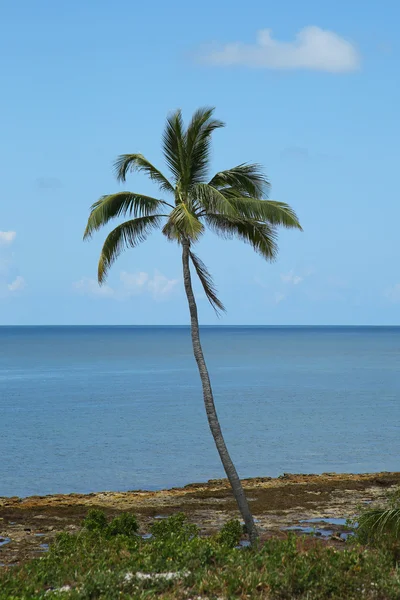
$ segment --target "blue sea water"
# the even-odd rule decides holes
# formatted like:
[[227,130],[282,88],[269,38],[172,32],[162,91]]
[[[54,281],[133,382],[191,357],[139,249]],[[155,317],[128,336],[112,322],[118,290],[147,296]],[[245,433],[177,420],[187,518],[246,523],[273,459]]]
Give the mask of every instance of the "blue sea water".
[[[192,354],[189,329],[181,327],[1,327],[0,332],[0,496],[115,490],[160,489],[224,476],[204,414],[200,383]],[[283,473],[364,472],[400,469],[400,328],[334,327],[326,328],[210,327],[202,329],[202,338],[215,393],[215,399],[226,440],[241,477],[276,476]]]

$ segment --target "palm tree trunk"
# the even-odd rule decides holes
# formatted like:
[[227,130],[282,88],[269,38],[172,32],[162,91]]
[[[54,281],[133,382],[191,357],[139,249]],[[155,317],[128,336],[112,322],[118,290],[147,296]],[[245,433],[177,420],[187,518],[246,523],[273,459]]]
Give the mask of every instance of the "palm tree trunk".
[[246,497],[236,469],[232,461],[225,443],[219,422],[214,402],[210,380],[200,340],[197,306],[192,287],[189,260],[189,242],[182,242],[182,255],[184,282],[185,289],[188,301],[191,321],[191,330],[193,350],[202,383],[204,402],[209,425],[223,466],[230,484],[240,512],[244,520],[251,544],[256,547],[258,540],[258,532]]

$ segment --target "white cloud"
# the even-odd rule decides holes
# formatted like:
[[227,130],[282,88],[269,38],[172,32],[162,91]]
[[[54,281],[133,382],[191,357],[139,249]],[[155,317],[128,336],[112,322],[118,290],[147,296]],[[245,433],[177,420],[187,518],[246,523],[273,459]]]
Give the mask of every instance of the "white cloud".
[[169,279],[159,271],[155,271],[152,277],[147,272],[129,273],[124,271],[120,273],[120,285],[113,287],[106,285],[100,287],[96,280],[84,277],[73,284],[74,289],[80,293],[93,296],[115,298],[113,299],[122,300],[134,296],[145,293],[151,294],[155,300],[167,298],[171,293],[180,280],[176,279]]
[[23,290],[26,286],[26,282],[22,276],[17,276],[11,283],[7,285],[7,288],[9,292],[15,292]]
[[14,231],[0,231],[0,245],[9,245],[14,241],[16,236],[16,232]]
[[[268,290],[268,301],[277,305],[289,298],[294,294],[298,294],[298,289],[303,290],[299,293],[304,294],[303,288],[307,288],[307,285],[302,285],[308,278],[314,274],[314,269],[311,267],[301,270],[301,274],[296,273],[292,268],[288,273],[276,274],[273,281],[269,283],[266,282],[258,276],[254,277],[254,282],[262,288]],[[279,281],[277,283],[277,277],[279,277]]]
[[289,273],[280,275],[281,281],[288,284],[297,285],[301,283],[304,279],[305,278],[295,274],[293,270],[292,269]]
[[300,30],[292,42],[283,42],[274,40],[270,29],[264,29],[257,32],[256,44],[247,44],[240,42],[233,42],[220,47],[210,49],[203,54],[203,60],[209,64],[216,66],[242,66],[269,69],[304,69],[336,73],[354,71],[360,67],[360,56],[355,46],[334,32],[322,29],[316,26],[307,26]]
[[396,303],[400,302],[400,283],[399,283],[386,290],[385,295],[391,302]]
[[96,280],[84,277],[78,281],[73,284],[74,289],[80,293],[90,295],[102,297],[111,297],[115,295],[115,291],[110,286],[106,285],[100,286]]
[[163,274],[156,270],[152,278],[147,272],[129,273],[125,271],[121,272],[120,277],[123,288],[123,293],[130,295],[134,295],[145,292],[149,293],[156,299],[162,299],[168,297],[178,283],[179,279],[169,279]]
[[134,273],[129,273],[124,271],[120,273],[120,278],[123,287],[126,292],[131,295],[139,294],[147,288],[148,284],[150,278],[148,273],[144,272]]
[[153,278],[148,281],[148,288],[151,292],[155,298],[161,298],[169,296],[170,294],[178,283],[179,280],[175,279],[169,279],[160,273],[156,271]]
[[[16,276],[15,274],[16,268],[14,268],[14,252],[7,249],[8,250],[1,250],[0,259],[0,297],[4,297],[10,294],[21,291],[26,287],[26,283],[24,279],[21,275]],[[0,231],[0,246],[11,246],[16,237],[16,231]]]

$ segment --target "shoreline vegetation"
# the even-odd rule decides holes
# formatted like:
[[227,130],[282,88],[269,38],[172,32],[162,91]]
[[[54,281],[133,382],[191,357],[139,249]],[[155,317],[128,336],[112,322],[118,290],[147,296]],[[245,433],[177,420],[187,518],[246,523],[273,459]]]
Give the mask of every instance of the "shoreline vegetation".
[[60,597],[75,600],[121,600],[159,598],[167,599],[228,600],[232,598],[258,598],[268,600],[397,600],[400,596],[400,581],[398,531],[369,527],[369,515],[385,507],[397,510],[400,497],[400,471],[363,474],[343,474],[301,475],[285,474],[277,478],[255,478],[242,481],[254,513],[261,540],[257,548],[251,548],[227,480],[214,480],[161,491],[102,492],[96,493],[0,498],[0,600],[37,600]]
[[[123,492],[108,491],[84,494],[59,494],[21,498],[17,497],[0,497],[0,538],[9,541],[0,547],[0,564],[4,566],[19,564],[43,552],[42,544],[51,544],[58,533],[67,531],[76,532],[80,530],[82,520],[91,508],[102,509],[109,518],[124,512],[134,513],[137,517],[141,533],[146,533],[150,522],[158,518],[164,518],[179,512],[185,514],[190,522],[198,526],[202,535],[212,535],[231,519],[240,518],[228,481],[223,479],[189,484],[184,487],[153,491],[140,490]],[[300,528],[295,533],[302,533],[303,521],[313,520],[324,538],[326,530],[332,532],[331,538],[339,545],[344,541],[339,538],[344,529],[342,525],[328,522],[332,519],[342,521],[354,517],[360,506],[377,506],[383,501],[388,491],[400,485],[400,472],[380,472],[376,473],[354,474],[326,473],[320,475],[312,474],[285,474],[277,478],[263,477],[241,480],[247,495],[263,540],[277,536],[281,538],[286,536],[288,527]]]

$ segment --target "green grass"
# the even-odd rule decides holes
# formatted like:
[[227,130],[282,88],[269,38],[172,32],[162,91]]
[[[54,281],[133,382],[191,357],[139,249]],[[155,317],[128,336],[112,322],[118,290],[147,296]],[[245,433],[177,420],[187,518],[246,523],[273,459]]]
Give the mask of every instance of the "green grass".
[[[327,599],[360,600],[398,600],[400,596],[400,573],[392,554],[381,548],[371,549],[353,545],[343,550],[336,550],[325,546],[316,540],[308,540],[307,544],[292,534],[287,540],[270,539],[259,551],[235,549],[242,532],[237,520],[228,523],[219,534],[210,538],[201,538],[195,525],[191,524],[180,514],[154,523],[151,528],[153,538],[145,540],[138,536],[136,519],[131,515],[122,515],[109,523],[99,511],[90,511],[81,532],[77,535],[62,533],[47,554],[20,567],[0,570],[0,600],[13,600],[51,599],[58,598],[87,600],[146,599],[242,598],[323,600]],[[71,586],[68,591],[56,591],[63,586]],[[168,578],[159,574],[173,573]]]

